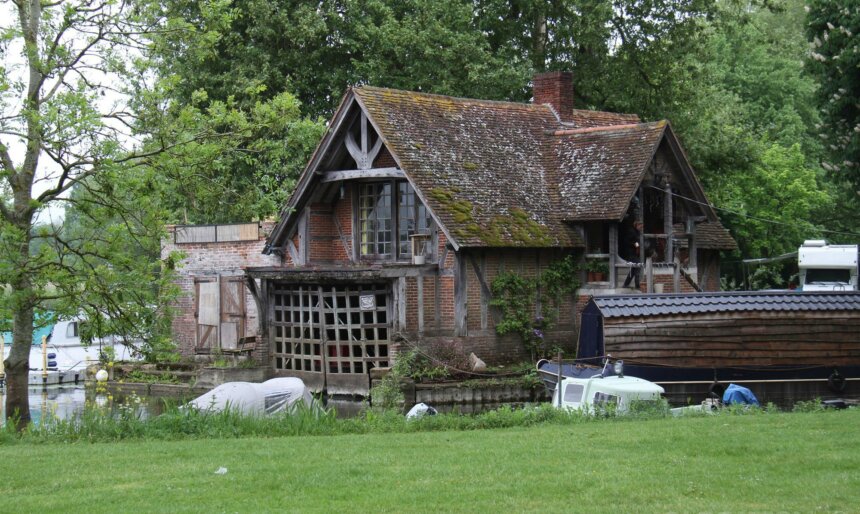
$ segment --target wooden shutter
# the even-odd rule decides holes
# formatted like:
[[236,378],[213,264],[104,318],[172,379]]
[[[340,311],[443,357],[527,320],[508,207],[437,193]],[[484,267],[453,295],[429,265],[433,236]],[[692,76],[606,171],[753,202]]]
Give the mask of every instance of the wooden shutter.
[[217,347],[218,333],[218,326],[220,322],[219,309],[219,298],[218,283],[210,279],[197,279],[195,282],[196,298],[197,338],[197,349]]
[[220,341],[222,349],[235,349],[240,338],[244,337],[245,305],[245,286],[243,277],[222,277],[221,281],[220,312]]

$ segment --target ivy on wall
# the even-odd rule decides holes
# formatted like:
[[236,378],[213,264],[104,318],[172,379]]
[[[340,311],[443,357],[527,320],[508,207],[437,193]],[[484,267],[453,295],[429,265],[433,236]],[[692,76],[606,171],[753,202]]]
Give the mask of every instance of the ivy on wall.
[[565,298],[579,288],[580,266],[572,254],[556,261],[551,264],[535,277],[524,277],[515,272],[502,272],[494,279],[491,287],[493,296],[490,305],[499,309],[502,318],[496,325],[496,330],[499,335],[512,333],[520,336],[526,349],[534,360],[548,352],[545,335],[557,322],[559,308]]

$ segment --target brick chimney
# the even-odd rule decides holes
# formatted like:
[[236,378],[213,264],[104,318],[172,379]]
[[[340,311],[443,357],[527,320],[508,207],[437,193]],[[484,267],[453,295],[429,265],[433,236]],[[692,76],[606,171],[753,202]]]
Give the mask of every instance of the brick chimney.
[[559,71],[536,74],[533,78],[533,104],[550,104],[564,122],[571,118],[574,105],[573,96],[573,76],[571,72]]

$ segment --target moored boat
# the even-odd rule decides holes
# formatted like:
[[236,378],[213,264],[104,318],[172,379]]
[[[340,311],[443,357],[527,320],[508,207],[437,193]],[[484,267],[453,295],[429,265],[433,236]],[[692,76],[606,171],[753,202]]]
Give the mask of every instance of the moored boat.
[[597,364],[607,355],[623,360],[630,374],[661,384],[676,382],[724,382],[783,380],[830,380],[835,388],[844,388],[847,380],[860,379],[860,292],[757,292],[740,291],[717,293],[594,296],[583,309],[576,364]]

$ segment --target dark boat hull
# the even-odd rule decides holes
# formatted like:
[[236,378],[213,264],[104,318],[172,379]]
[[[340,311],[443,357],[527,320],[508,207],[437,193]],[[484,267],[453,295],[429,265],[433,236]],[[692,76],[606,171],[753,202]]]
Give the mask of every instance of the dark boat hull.
[[[661,384],[693,382],[719,382],[727,384],[731,382],[802,380],[828,380],[836,373],[846,379],[860,379],[860,366],[775,366],[708,368],[651,366],[625,362],[624,367],[625,374]],[[563,363],[562,375],[579,377],[584,373],[598,374],[601,368],[597,359],[583,359],[568,363]],[[558,369],[555,363],[543,360],[539,365],[540,376],[554,385]]]

